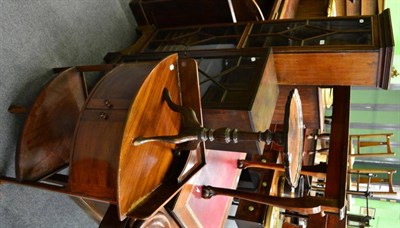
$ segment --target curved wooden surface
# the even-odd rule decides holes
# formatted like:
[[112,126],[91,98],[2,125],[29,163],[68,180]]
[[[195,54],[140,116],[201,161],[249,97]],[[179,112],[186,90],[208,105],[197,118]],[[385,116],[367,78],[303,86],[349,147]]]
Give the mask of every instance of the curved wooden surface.
[[73,152],[71,156],[68,186],[70,192],[113,203],[116,203],[116,192],[121,142],[130,103],[148,74],[154,67],[158,63],[154,62],[142,62],[144,63],[124,64],[120,65],[109,72],[98,82],[87,100],[83,110],[77,123],[74,138]]
[[120,218],[123,219],[132,207],[140,203],[143,198],[161,184],[173,158],[172,151],[174,145],[159,142],[155,142],[137,146],[133,146],[132,140],[140,136],[147,137],[161,135],[175,135],[179,133],[180,125],[180,114],[173,112],[163,100],[162,95],[163,88],[167,88],[170,91],[172,100],[177,104],[181,104],[180,97],[180,91],[178,86],[177,61],[177,55],[172,55],[159,63],[150,73],[139,90],[129,110],[129,114],[123,136],[121,147],[121,153],[119,159],[118,188],[118,201]]
[[84,104],[85,100],[84,90],[80,74],[75,68],[71,68],[58,75],[45,85],[37,97],[32,106],[25,122],[18,145],[16,156],[16,178],[20,181],[34,181],[44,177],[54,172],[68,164],[69,159],[72,148],[72,143],[75,124],[79,118],[79,114]]
[[144,201],[148,195],[162,184],[174,159],[173,154],[174,145],[156,142],[137,146],[132,145],[133,139],[142,136],[171,135],[178,134],[180,127],[180,114],[173,112],[162,99],[162,92],[164,88],[168,89],[174,102],[181,103],[178,75],[177,54],[168,57],[160,62],[141,62],[119,65],[102,78],[90,95],[77,125],[75,136],[74,151],[71,157],[70,173],[68,187],[71,192],[109,202],[117,205],[120,219],[124,219],[131,210]]
[[287,137],[284,143],[284,156],[283,162],[285,169],[285,174],[288,181],[291,186],[295,188],[297,187],[299,179],[302,166],[302,157],[304,136],[303,133],[304,127],[303,122],[302,107],[300,97],[297,89],[293,89],[290,93],[287,101],[285,113],[285,137]]
[[[176,194],[184,185],[189,180],[205,165],[205,148],[204,143],[200,143],[196,150],[188,151],[181,151],[179,156],[175,156],[171,169],[171,170],[175,171],[166,177],[160,186],[146,196],[140,203],[140,204],[131,209],[127,215],[129,217],[144,219],[152,216]],[[194,59],[188,58],[179,59],[179,72],[180,88],[182,96],[182,103],[184,106],[191,107],[195,112],[199,122],[202,126],[203,120],[202,122],[200,95],[199,81],[198,76],[197,63]]]

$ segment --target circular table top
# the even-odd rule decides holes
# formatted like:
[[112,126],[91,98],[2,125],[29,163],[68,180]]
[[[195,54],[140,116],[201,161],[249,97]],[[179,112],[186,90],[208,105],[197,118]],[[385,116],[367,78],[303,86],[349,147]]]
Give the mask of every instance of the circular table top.
[[293,187],[297,187],[299,179],[302,166],[302,158],[304,134],[303,132],[304,126],[303,121],[302,106],[299,94],[297,89],[293,89],[289,94],[287,101],[285,110],[284,131],[284,152],[284,156],[283,163],[285,168],[285,172],[286,178],[289,184]]

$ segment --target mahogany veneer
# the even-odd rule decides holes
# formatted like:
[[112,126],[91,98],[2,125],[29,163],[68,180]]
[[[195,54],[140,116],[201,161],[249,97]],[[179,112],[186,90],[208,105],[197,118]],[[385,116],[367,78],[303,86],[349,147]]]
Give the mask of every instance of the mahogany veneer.
[[85,101],[85,93],[80,72],[75,68],[70,68],[51,80],[44,86],[31,107],[24,125],[18,144],[16,156],[16,178],[20,181],[34,181],[47,176],[57,170],[64,167],[68,164],[75,125]]

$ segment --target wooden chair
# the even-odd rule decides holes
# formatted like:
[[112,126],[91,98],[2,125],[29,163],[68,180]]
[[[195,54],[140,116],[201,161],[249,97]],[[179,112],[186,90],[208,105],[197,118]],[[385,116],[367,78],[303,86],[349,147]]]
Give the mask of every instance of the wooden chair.
[[[353,139],[355,142],[356,150],[354,154],[352,153],[349,154],[350,157],[376,156],[395,156],[395,153],[392,152],[390,144],[390,139],[393,134],[394,133],[381,133],[379,134],[366,134],[350,135],[350,140],[349,144],[353,142]],[[370,147],[377,147],[380,146],[386,146],[386,148],[384,152],[372,153],[361,152],[363,148]],[[381,139],[377,141],[375,139]],[[368,139],[372,139],[374,140],[368,140]]]
[[[396,170],[383,170],[363,169],[350,169],[348,173],[350,174],[348,175],[356,175],[356,190],[351,192],[349,188],[347,193],[354,194],[359,194],[363,192],[360,189],[360,185],[363,184],[369,184],[369,182],[372,186],[381,185],[387,185],[389,190],[385,191],[370,191],[370,193],[374,195],[391,194],[396,194],[398,193],[394,191],[393,186],[393,181],[392,181],[394,173],[396,173]],[[370,174],[374,176],[371,178],[365,177],[365,174]],[[385,175],[386,173],[387,177],[386,178],[379,176],[381,175]]]
[[[350,135],[349,143],[353,143],[355,140],[356,152],[354,153],[349,153],[349,157],[359,157],[382,156],[395,156],[395,153],[392,152],[390,144],[390,139],[393,133],[383,133],[379,134],[366,134]],[[321,133],[317,135],[307,135],[307,139],[316,140],[320,140],[323,145],[325,140],[329,142],[330,137],[330,133]],[[386,146],[385,152],[371,153],[362,152],[362,148],[372,147],[376,147],[379,146]],[[321,147],[323,148],[316,150],[316,152],[325,153],[329,153],[329,148],[325,147]],[[375,140],[373,139],[382,139],[380,140]],[[373,140],[366,140],[371,139]]]
[[[348,175],[347,194],[358,195],[363,195],[364,191],[360,190],[360,185],[369,183],[373,186],[380,185],[380,186],[384,185],[389,187],[387,191],[369,191],[373,194],[398,194],[394,191],[393,184],[393,176],[396,172],[396,170],[371,169],[353,169],[351,165],[348,170]],[[302,174],[307,175],[318,178],[322,180],[326,179],[325,178],[324,173],[326,168],[320,165],[321,166],[318,172],[306,172],[302,170]],[[323,193],[325,188],[326,183],[325,181],[318,181],[311,184],[311,190],[318,192]],[[356,190],[351,189],[352,176],[356,176],[355,180],[356,186]],[[366,177],[367,173],[374,176],[371,178]],[[387,177],[382,177],[383,175],[387,175]],[[311,167],[306,167],[307,170]]]

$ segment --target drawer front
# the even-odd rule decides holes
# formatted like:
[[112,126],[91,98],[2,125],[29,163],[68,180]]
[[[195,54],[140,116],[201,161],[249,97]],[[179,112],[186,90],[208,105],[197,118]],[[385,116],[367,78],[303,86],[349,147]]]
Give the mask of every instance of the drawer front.
[[99,81],[90,96],[87,105],[86,109],[128,109],[133,99],[136,95],[140,87],[148,74],[154,66],[154,62],[143,62],[141,63],[137,63],[127,64],[121,65],[115,68],[111,71]]
[[123,110],[85,110],[80,120],[76,133],[73,153],[71,157],[71,162],[69,180],[69,185],[72,192],[90,195],[108,201],[116,201],[117,171],[119,159],[119,154],[127,111]]

